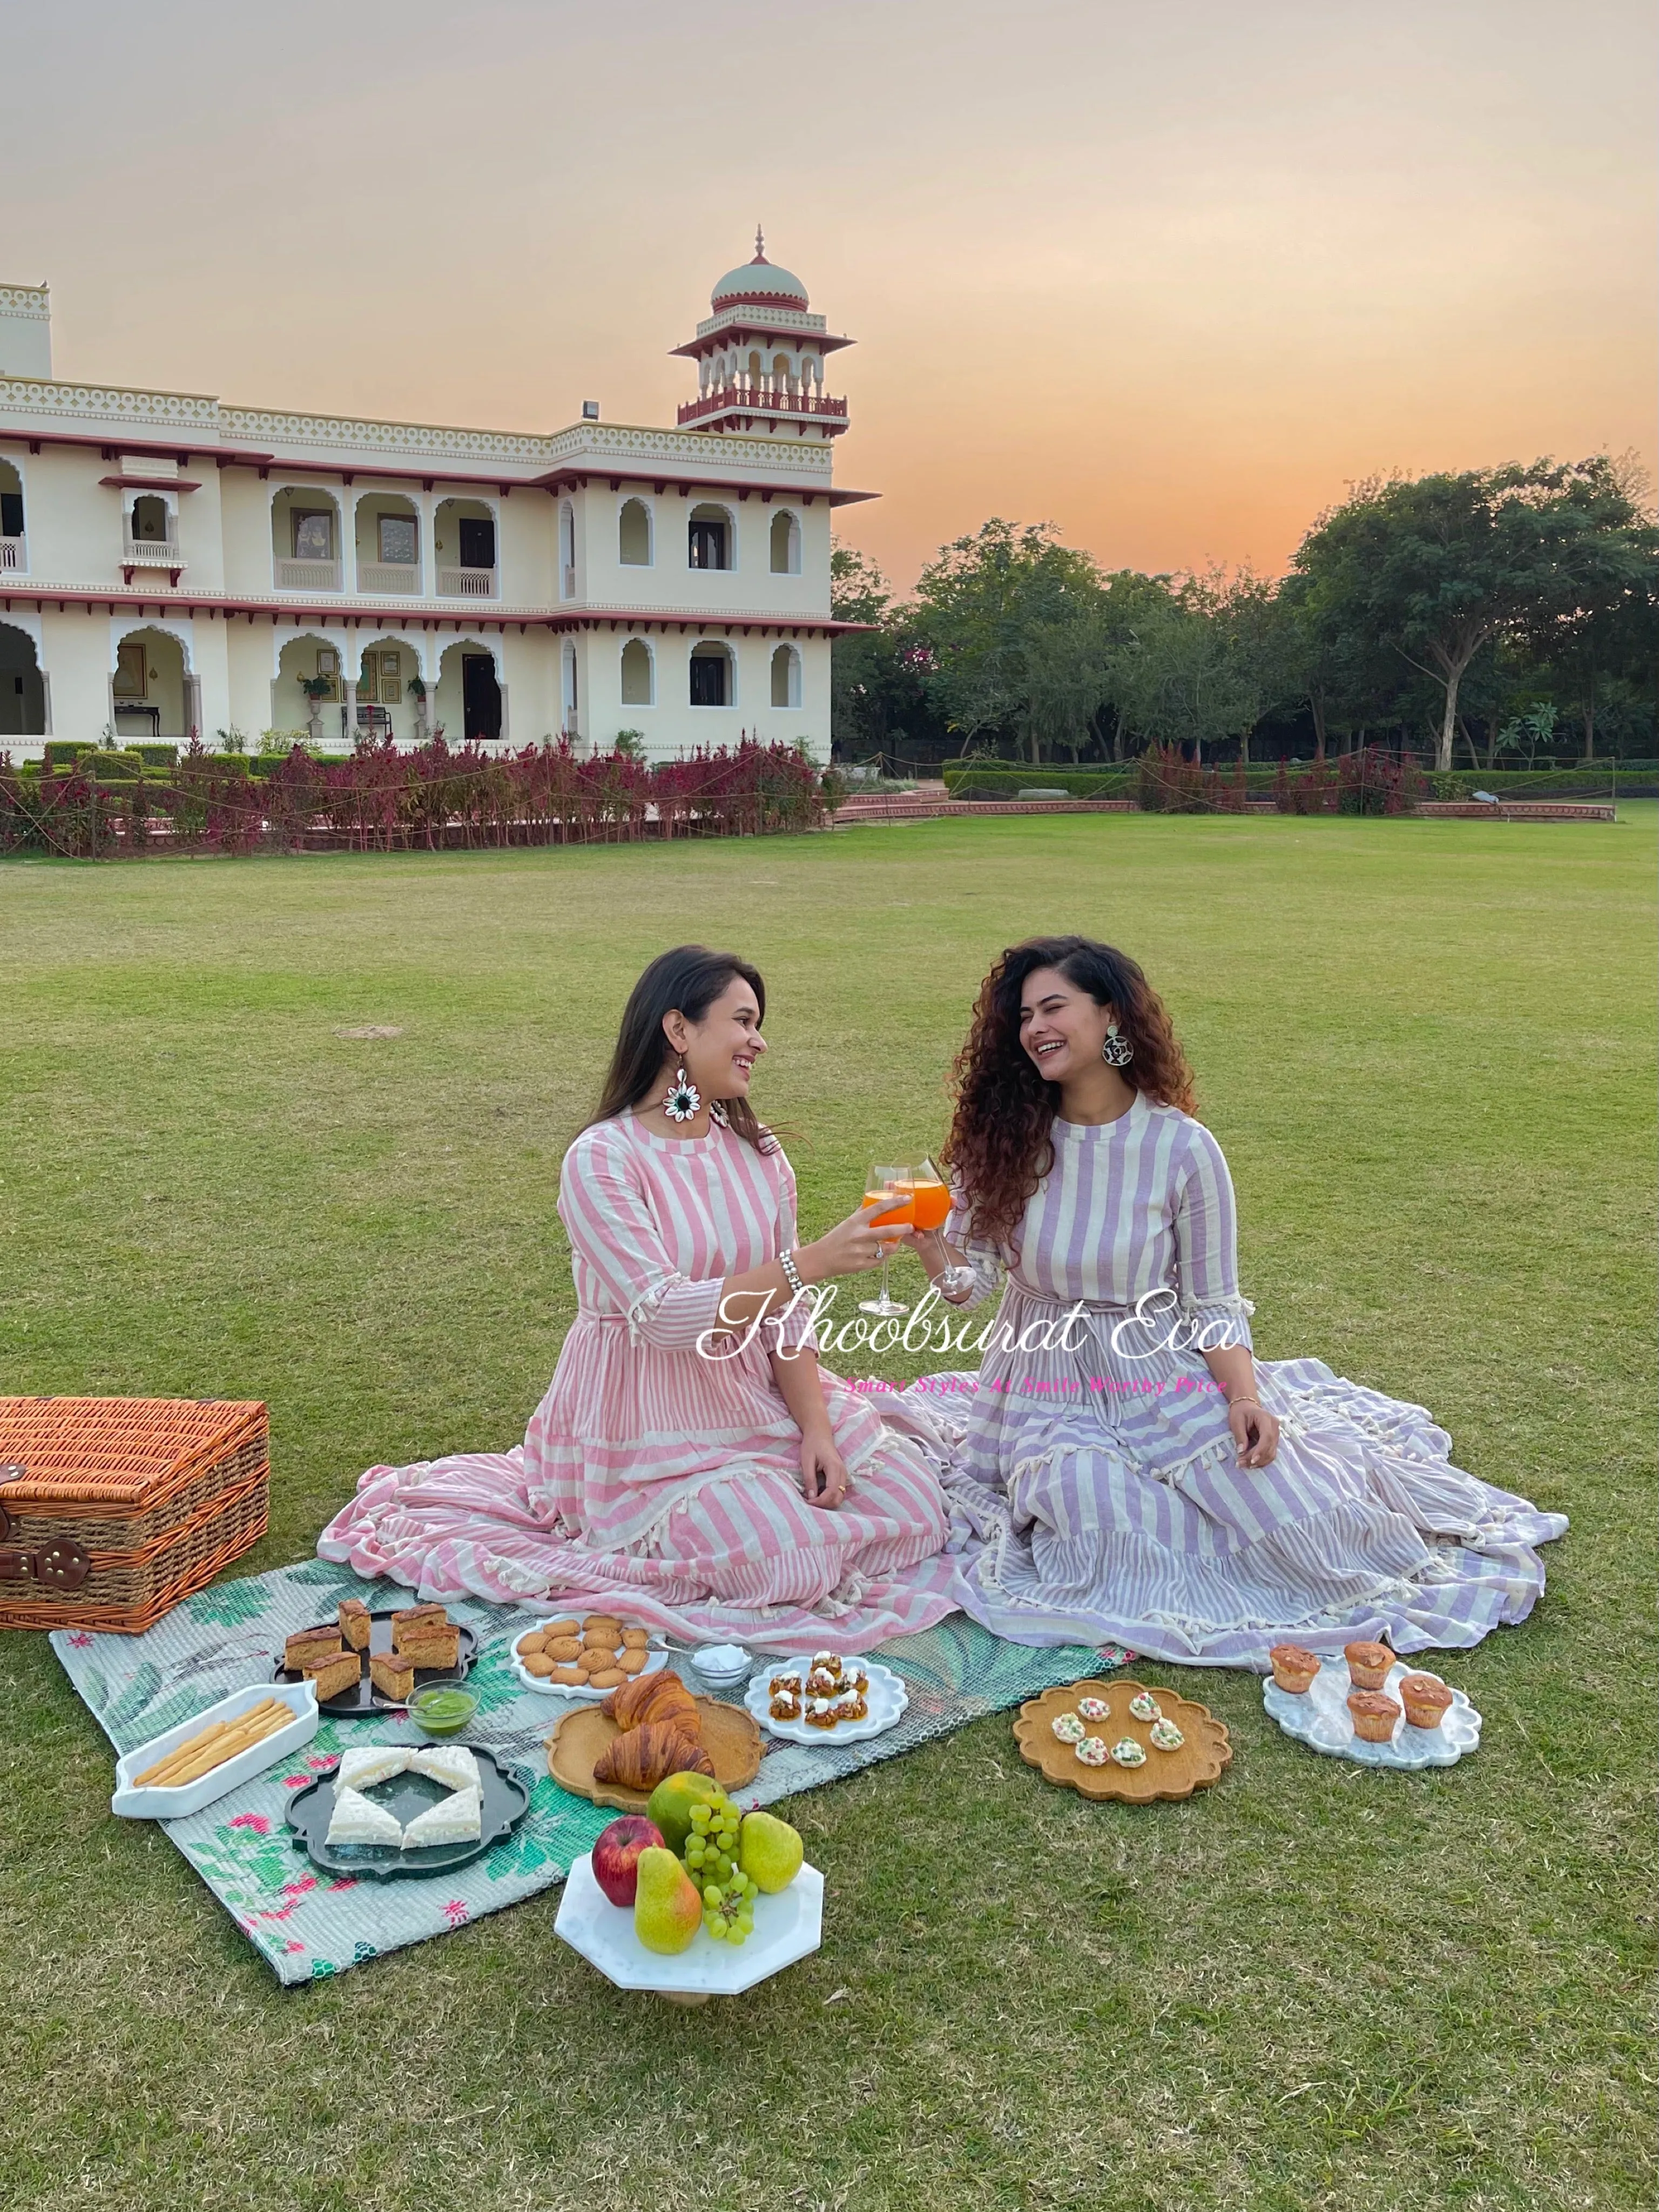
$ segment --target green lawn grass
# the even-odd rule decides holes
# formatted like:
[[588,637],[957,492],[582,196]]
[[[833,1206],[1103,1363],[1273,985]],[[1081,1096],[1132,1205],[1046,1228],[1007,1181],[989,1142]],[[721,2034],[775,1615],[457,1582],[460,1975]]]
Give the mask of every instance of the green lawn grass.
[[933,2212],[933,2208],[1618,2208],[1652,2200],[1644,2025],[1653,1672],[1650,1421],[1653,807],[1626,806],[1616,827],[1164,817],[953,822],[761,842],[475,855],[0,867],[0,1390],[262,1396],[272,1410],[273,1528],[246,1570],[301,1556],[366,1463],[514,1441],[550,1375],[573,1302],[555,1201],[560,1152],[589,1104],[623,997],[647,956],[690,937],[742,949],[770,986],[763,1109],[790,1132],[809,1235],[849,1209],[868,1158],[928,1149],[944,1129],[943,1073],[989,957],[1036,929],[1084,929],[1132,950],[1170,999],[1240,1189],[1244,1275],[1264,1355],[1305,1353],[1436,1410],[1463,1466],[1573,1516],[1534,1620],[1448,1663],[1487,1717],[1480,1755],[1451,1771],[1405,1778],[1313,1757],[1266,1723],[1254,1679],[1211,1671],[1180,1681],[1227,1721],[1237,1754],[1224,1785],[1179,1808],[1097,1808],[1041,1784],[994,1719],[793,1807],[830,1887],[822,1952],[747,1999],[690,2014],[611,1991],[552,1936],[556,1894],[331,1982],[286,1995],[155,1828],[109,1818],[110,1753],[40,1638],[0,1640],[0,2049],[7,2203],[321,2207]]

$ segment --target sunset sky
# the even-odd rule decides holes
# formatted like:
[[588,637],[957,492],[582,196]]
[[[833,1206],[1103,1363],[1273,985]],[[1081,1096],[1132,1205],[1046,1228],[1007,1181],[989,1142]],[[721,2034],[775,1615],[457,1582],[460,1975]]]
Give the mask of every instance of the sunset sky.
[[290,407],[504,428],[556,429],[596,397],[609,421],[670,423],[696,373],[665,350],[690,335],[717,276],[750,252],[755,223],[854,349],[835,357],[830,386],[852,405],[837,475],[883,497],[842,514],[841,531],[907,585],[935,546],[994,514],[1051,521],[1109,567],[1282,566],[1311,516],[1364,475],[1638,447],[1651,463],[1655,366],[1654,26],[1648,0],[1252,0],[841,1],[839,5],[419,0],[0,0],[0,282],[52,282],[57,374]]

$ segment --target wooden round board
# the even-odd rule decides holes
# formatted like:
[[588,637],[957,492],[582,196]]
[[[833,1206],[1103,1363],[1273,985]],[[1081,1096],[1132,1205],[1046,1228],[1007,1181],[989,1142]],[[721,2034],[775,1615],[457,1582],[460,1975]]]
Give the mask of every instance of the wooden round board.
[[[600,1806],[629,1813],[644,1813],[650,1794],[593,1781],[593,1769],[599,1756],[621,1731],[596,1705],[580,1706],[562,1718],[546,1741],[548,1771],[561,1788]],[[729,1794],[750,1783],[759,1771],[764,1747],[762,1731],[751,1716],[741,1707],[700,1696],[696,1698],[702,1745],[714,1765],[715,1781]]]
[[[1022,1705],[1013,1729],[1022,1758],[1056,1786],[1073,1788],[1089,1799],[1138,1804],[1183,1799],[1218,1781],[1232,1756],[1228,1730],[1206,1708],[1167,1689],[1145,1685],[1123,1675],[1106,1680],[1085,1680],[1050,1690]],[[1084,1721],[1088,1735],[1103,1736],[1109,1746],[1130,1736],[1147,1749],[1146,1764],[1125,1768],[1113,1762],[1097,1769],[1078,1761],[1073,1746],[1055,1737],[1051,1724],[1058,1715],[1074,1711],[1082,1697],[1097,1697],[1109,1705],[1108,1718]],[[1179,1750],[1164,1753],[1150,1747],[1150,1723],[1130,1717],[1130,1699],[1142,1692],[1156,1698],[1163,1716],[1181,1729],[1185,1740]]]

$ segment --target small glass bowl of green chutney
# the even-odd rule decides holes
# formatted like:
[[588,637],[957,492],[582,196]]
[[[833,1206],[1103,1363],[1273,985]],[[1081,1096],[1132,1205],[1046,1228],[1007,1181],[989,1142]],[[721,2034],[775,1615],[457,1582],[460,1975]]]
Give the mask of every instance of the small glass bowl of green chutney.
[[438,1682],[422,1686],[410,1696],[406,1707],[410,1719],[425,1735],[436,1739],[452,1738],[462,1733],[477,1712],[480,1701],[477,1695],[455,1682]]

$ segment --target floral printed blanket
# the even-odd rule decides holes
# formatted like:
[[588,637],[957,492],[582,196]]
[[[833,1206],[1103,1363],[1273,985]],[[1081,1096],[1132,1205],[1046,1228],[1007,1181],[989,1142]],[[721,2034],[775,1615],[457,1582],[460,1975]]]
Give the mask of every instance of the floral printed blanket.
[[[192,1816],[161,1825],[284,1984],[304,1984],[456,1928],[556,1885],[614,1815],[562,1791],[546,1773],[543,1741],[565,1708],[559,1700],[525,1691],[509,1667],[507,1644],[538,1616],[531,1612],[456,1600],[449,1611],[477,1632],[480,1649],[468,1683],[482,1700],[467,1738],[520,1768],[533,1789],[530,1810],[514,1834],[466,1868],[428,1880],[356,1881],[321,1875],[299,1849],[284,1816],[287,1802],[348,1744],[420,1741],[405,1719],[324,1722],[308,1746]],[[340,1598],[357,1595],[375,1609],[408,1602],[408,1593],[392,1583],[368,1584],[346,1567],[312,1559],[254,1577],[220,1583],[185,1601],[146,1634],[133,1638],[57,1630],[50,1639],[72,1682],[118,1753],[138,1747],[238,1688],[266,1680],[286,1633],[332,1614]],[[1003,1642],[958,1613],[931,1630],[896,1640],[872,1654],[904,1677],[911,1705],[900,1723],[878,1738],[853,1746],[774,1746],[744,1800],[765,1804],[841,1778],[1127,1656],[1083,1647],[1031,1649]]]

